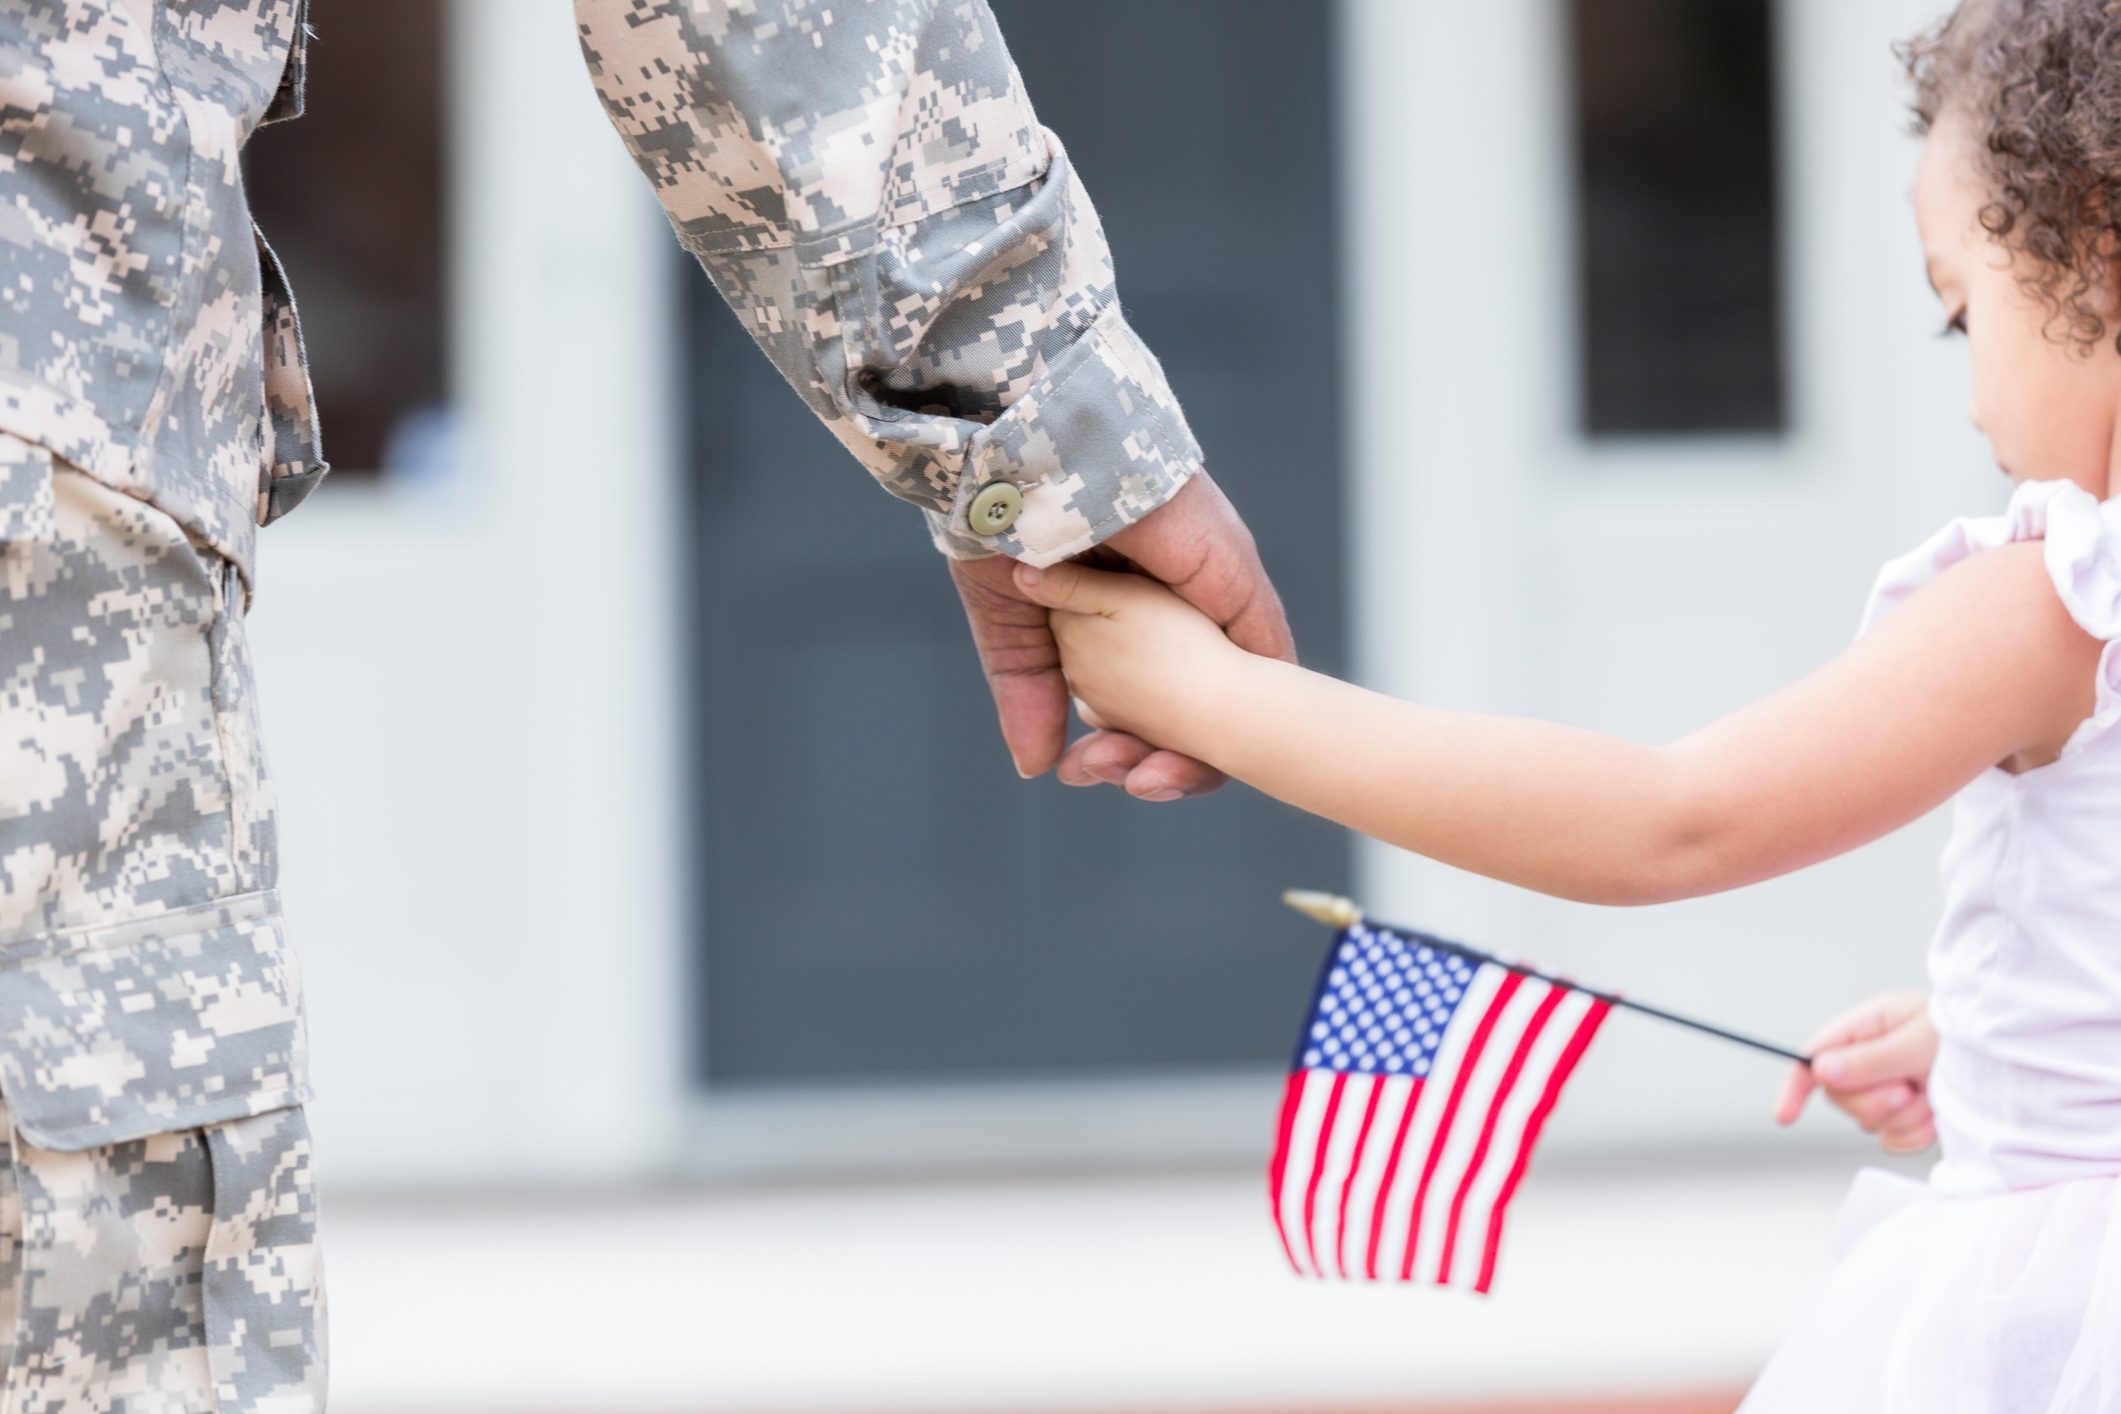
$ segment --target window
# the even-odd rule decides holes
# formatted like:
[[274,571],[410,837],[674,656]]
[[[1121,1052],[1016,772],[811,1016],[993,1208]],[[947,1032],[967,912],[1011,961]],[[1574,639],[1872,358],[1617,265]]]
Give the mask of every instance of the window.
[[1590,435],[1779,432],[1786,418],[1776,170],[1773,42],[1770,0],[1570,0],[1570,50],[1579,232],[1580,423]]

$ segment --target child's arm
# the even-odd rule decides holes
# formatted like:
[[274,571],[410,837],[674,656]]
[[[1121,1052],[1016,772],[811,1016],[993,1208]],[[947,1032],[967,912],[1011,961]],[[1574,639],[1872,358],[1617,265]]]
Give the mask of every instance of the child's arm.
[[1171,593],[1145,580],[1064,565],[1017,574],[1027,593],[1050,606],[1071,687],[1098,721],[1206,761],[1280,799],[1430,858],[1502,880],[1589,903],[1640,904],[1709,894],[1785,873],[1852,849],[1921,816],[1986,768],[2024,751],[2048,756],[2089,711],[2100,643],[2070,620],[2047,579],[2039,542],[2023,542],[1974,555],[1940,575],[1837,657],[1802,680],[1667,747],[1652,747],[1548,722],[1447,710],[1403,702],[1290,665],[1245,654]]

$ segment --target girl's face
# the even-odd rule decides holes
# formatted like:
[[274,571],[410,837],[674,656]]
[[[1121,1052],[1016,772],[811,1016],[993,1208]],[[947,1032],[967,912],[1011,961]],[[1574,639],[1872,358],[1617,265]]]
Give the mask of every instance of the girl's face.
[[1948,332],[1965,336],[1971,358],[1970,420],[1988,440],[1999,468],[2014,482],[2068,478],[2103,500],[2121,484],[2109,480],[2117,459],[2117,428],[2121,428],[2121,359],[2112,342],[2121,325],[2111,314],[2105,339],[2092,347],[2048,337],[2049,311],[2013,276],[2012,255],[1980,226],[1979,211],[1990,200],[1979,171],[1970,126],[1961,114],[1948,110],[1934,123],[1923,151],[1914,188],[1914,207],[1931,283],[1941,303]]

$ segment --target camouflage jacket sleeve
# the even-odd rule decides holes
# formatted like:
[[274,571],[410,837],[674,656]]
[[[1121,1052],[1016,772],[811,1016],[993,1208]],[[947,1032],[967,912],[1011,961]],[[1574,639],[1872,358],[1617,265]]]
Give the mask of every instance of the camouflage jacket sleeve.
[[659,196],[677,233],[759,344],[813,410],[889,492],[922,507],[938,548],[958,558],[1001,552],[1041,566],[1086,549],[1163,503],[1200,464],[1200,452],[1156,360],[1123,319],[1103,230],[1058,138],[1038,124],[985,0],[574,0],[583,48],[604,108]]

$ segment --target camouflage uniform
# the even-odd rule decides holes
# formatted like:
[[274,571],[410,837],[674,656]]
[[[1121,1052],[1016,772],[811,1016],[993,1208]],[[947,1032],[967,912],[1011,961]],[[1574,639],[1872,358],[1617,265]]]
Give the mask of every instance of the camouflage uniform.
[[14,1414],[322,1408],[325,1355],[301,987],[277,902],[273,812],[244,633],[256,526],[289,510],[323,473],[291,299],[247,212],[236,155],[253,128],[300,111],[303,39],[299,0],[0,0],[0,683],[0,1280],[0,1407]]
[[826,425],[891,493],[922,507],[938,549],[965,559],[999,552],[1041,566],[1085,550],[1165,502],[1201,464],[1200,452],[1156,361],[1125,321],[1115,290],[1111,257],[1095,212],[1056,135],[1039,126],[987,5],[979,0],[574,0],[584,52],[604,108],[658,194],[678,235],[767,354]]

